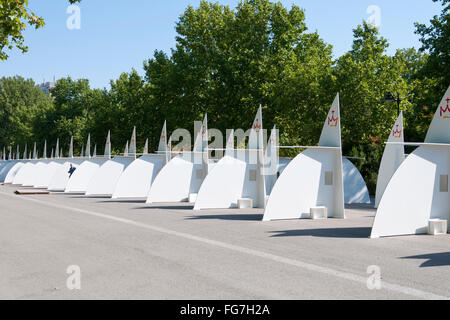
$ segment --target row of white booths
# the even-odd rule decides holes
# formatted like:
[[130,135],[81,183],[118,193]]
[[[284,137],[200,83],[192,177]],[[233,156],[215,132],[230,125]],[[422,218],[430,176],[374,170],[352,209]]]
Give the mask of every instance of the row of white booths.
[[[128,151],[128,142],[124,155],[111,157],[111,139],[108,133],[104,156],[90,155],[90,137],[83,156],[73,158],[73,142],[71,144],[68,158],[60,158],[58,148],[52,159],[38,159],[34,149],[34,159],[18,160],[4,160],[0,162],[0,182],[27,187],[46,189],[53,192],[80,193],[89,196],[106,196],[114,199],[143,198],[150,204],[188,202],[194,203],[194,211],[199,215],[203,209],[264,208],[264,221],[310,218],[312,210],[323,207],[327,218],[345,218],[345,204],[371,203],[366,185],[359,171],[348,158],[342,156],[340,104],[337,94],[326,120],[317,146],[278,146],[278,131],[274,127],[267,142],[264,134],[261,107],[258,112],[252,128],[247,132],[247,148],[238,149],[235,145],[242,145],[238,134],[233,130],[227,132],[226,147],[221,149],[212,146],[206,116],[196,135],[193,151],[172,151],[172,139],[167,139],[166,123],[163,128],[157,154],[148,154],[148,141],[142,155],[136,155],[136,128],[134,128]],[[425,143],[404,143],[402,114],[395,124],[385,150],[380,170],[375,204],[378,209],[372,232],[372,238],[389,236],[427,233],[430,219],[449,219],[448,173],[450,168],[450,87],[439,107],[430,128]],[[295,148],[305,150],[294,159],[278,158],[280,148]],[[404,145],[419,146],[411,155],[405,158]],[[222,155],[220,159],[211,159],[212,152]],[[76,169],[70,177],[69,172],[72,165]]]

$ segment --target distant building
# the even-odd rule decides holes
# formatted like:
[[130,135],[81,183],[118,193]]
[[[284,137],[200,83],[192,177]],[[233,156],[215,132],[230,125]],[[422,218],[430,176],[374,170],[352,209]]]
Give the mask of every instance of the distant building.
[[45,94],[49,94],[50,90],[55,87],[55,82],[43,82],[45,83],[38,84],[37,87],[41,89]]

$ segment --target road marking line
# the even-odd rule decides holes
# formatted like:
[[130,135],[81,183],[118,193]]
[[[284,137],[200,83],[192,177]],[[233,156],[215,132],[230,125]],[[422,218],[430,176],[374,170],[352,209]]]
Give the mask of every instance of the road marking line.
[[[276,255],[223,242],[201,237],[164,228],[138,222],[131,220],[110,215],[82,209],[75,208],[39,200],[32,198],[20,198],[20,199],[44,205],[50,207],[67,210],[126,224],[165,234],[214,246],[249,255],[300,268],[307,270],[324,274],[338,278],[352,281],[367,285],[367,278],[356,274],[341,271],[326,267],[316,265]],[[411,296],[416,298],[434,300],[450,300],[449,297],[437,295],[433,293],[399,285],[389,283],[382,281],[382,289],[385,289]],[[18,199],[17,196],[12,194],[0,192],[0,194]]]

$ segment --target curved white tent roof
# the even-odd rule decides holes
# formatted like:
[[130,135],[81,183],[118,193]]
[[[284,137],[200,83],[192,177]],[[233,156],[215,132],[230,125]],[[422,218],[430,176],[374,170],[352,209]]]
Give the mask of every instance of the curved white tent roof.
[[392,177],[405,159],[404,144],[388,144],[395,142],[404,143],[403,114],[401,113],[398,118],[390,134],[382,159],[380,166],[376,190],[375,208],[378,208],[379,204],[387,186]]
[[34,167],[37,163],[38,162],[33,160],[24,164],[17,173],[14,178],[12,184],[17,185],[23,185],[33,170]]
[[419,144],[419,148],[406,158],[395,173],[388,184],[379,205],[371,234],[372,238],[403,235],[422,234],[427,232],[430,219],[450,220],[450,205],[448,189],[448,178],[450,170],[450,87],[449,87],[436,112],[427,135],[425,143]]
[[313,147],[306,150],[289,163],[276,183],[269,198],[264,216],[264,221],[303,218],[309,216],[311,207],[322,206],[328,207],[328,217],[345,218],[343,180],[343,171],[341,143],[339,96],[338,94],[326,119],[318,147]]
[[5,182],[5,180],[10,170],[14,167],[17,162],[18,161],[12,160],[5,163],[0,170],[0,182]]
[[15,177],[20,170],[25,164],[27,162],[23,161],[19,161],[10,169],[5,179],[4,183],[11,184],[13,183]]

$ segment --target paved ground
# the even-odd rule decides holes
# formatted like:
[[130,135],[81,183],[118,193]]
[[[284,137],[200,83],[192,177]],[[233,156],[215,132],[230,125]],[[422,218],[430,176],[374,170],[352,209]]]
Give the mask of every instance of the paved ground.
[[[438,237],[424,236],[402,237],[372,240],[368,239],[375,211],[367,207],[347,208],[348,220],[311,221],[307,220],[262,223],[262,210],[219,210],[194,213],[189,205],[173,205],[149,206],[139,200],[121,201],[61,194],[32,196],[15,196],[13,186],[0,186],[0,299],[295,299],[433,299],[450,297],[450,235]],[[81,290],[68,290],[66,283],[68,266],[77,265],[81,270]],[[369,266],[379,266],[382,275],[381,290],[369,290],[367,284]]]

